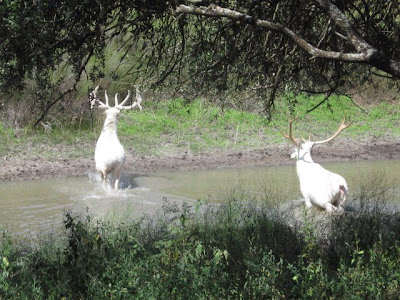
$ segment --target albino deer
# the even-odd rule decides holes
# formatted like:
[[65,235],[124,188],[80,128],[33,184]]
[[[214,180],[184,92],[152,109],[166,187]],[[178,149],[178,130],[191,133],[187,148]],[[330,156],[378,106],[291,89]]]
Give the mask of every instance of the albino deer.
[[96,94],[99,87],[98,85],[90,94],[89,99],[92,110],[95,105],[106,115],[106,117],[101,134],[97,142],[95,152],[95,156],[96,170],[101,173],[104,184],[107,184],[107,178],[110,173],[113,177],[114,181],[114,188],[118,190],[119,181],[125,160],[125,154],[124,149],[119,140],[117,134],[117,116],[121,110],[126,110],[131,109],[137,106],[142,110],[141,103],[142,99],[137,88],[136,91],[136,100],[132,105],[124,106],[124,105],[131,96],[131,92],[128,89],[128,94],[121,104],[118,104],[118,94],[115,94],[115,103],[114,107],[110,107],[107,92],[105,90],[105,104],[101,101],[99,99]]
[[282,134],[296,146],[295,151],[292,153],[291,158],[297,158],[296,167],[298,176],[300,183],[300,188],[307,207],[314,205],[326,210],[328,212],[335,212],[339,207],[343,208],[348,194],[348,188],[345,179],[341,176],[325,169],[319,164],[313,162],[311,155],[311,150],[314,145],[326,143],[332,140],[340,134],[345,129],[349,127],[352,123],[346,124],[345,119],[343,121],[336,132],[329,138],[324,140],[315,142],[307,141],[302,138],[301,141],[295,139],[292,134],[292,124],[294,119],[289,120],[289,135]]

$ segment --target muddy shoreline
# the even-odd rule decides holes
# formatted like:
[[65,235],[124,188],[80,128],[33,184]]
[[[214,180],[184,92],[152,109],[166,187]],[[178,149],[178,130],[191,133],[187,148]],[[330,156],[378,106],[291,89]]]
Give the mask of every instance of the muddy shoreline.
[[[231,151],[227,150],[223,151],[218,150],[193,154],[187,151],[173,155],[157,156],[145,156],[127,152],[126,164],[123,172],[130,173],[144,174],[153,173],[158,171],[207,169],[236,167],[288,165],[296,163],[288,157],[294,148],[287,144],[273,144],[260,149],[246,149]],[[3,157],[1,161],[0,172],[0,181],[40,180],[44,179],[83,176],[95,171],[94,157],[85,157],[77,159],[44,159],[39,157],[30,159]],[[313,160],[318,163],[339,161],[400,159],[400,140],[374,140],[364,141],[342,140],[326,145],[321,145],[313,149]]]

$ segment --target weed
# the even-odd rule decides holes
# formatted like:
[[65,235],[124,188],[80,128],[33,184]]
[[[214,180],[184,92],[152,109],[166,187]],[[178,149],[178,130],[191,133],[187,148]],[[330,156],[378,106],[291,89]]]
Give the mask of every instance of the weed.
[[[399,277],[400,249],[398,235],[400,228],[400,215],[395,211],[389,211],[377,203],[385,203],[387,184],[376,176],[373,188],[362,186],[360,191],[355,193],[355,202],[349,211],[324,218],[324,222],[318,222],[304,210],[303,216],[294,214],[272,201],[274,191],[266,191],[265,197],[251,198],[246,190],[240,188],[225,192],[225,200],[216,206],[200,200],[194,207],[172,203],[165,198],[163,208],[156,216],[143,218],[129,223],[113,223],[66,213],[64,234],[56,241],[50,237],[38,244],[20,246],[4,231],[0,245],[0,298],[78,299],[82,298],[93,299],[216,299],[293,299],[366,298],[395,299],[399,297]],[[374,205],[356,206],[367,201]]]

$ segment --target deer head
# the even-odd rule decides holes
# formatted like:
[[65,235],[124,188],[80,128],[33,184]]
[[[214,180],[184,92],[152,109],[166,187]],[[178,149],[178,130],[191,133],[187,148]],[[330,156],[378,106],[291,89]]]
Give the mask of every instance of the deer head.
[[115,94],[115,102],[114,107],[109,106],[109,100],[106,89],[105,92],[105,103],[100,100],[97,95],[97,93],[99,86],[97,86],[89,95],[89,97],[90,107],[92,111],[94,107],[96,107],[101,110],[106,112],[110,110],[110,112],[117,114],[122,110],[128,110],[138,106],[140,110],[142,110],[142,106],[141,105],[142,99],[139,91],[136,87],[136,100],[133,104],[125,106],[124,104],[125,104],[130,97],[131,96],[131,92],[132,91],[128,90],[128,94],[124,100],[119,104],[118,97],[118,93]]
[[[293,123],[297,118],[289,120],[289,134],[285,134],[281,132],[281,134],[285,137],[295,145],[295,151],[291,154],[291,158],[302,159],[310,153],[313,146],[317,144],[321,144],[326,143],[331,141],[335,138],[345,129],[349,127],[352,123],[346,123],[346,119],[345,117],[335,133],[330,137],[324,140],[311,142],[310,137],[307,141],[303,138],[299,139],[294,138],[292,129]],[[312,162],[311,156],[309,156],[309,160]]]

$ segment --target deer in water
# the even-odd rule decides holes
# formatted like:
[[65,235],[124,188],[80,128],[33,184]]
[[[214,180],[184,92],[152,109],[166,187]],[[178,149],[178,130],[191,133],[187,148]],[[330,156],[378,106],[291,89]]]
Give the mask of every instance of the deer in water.
[[125,160],[125,154],[124,149],[119,140],[117,134],[117,117],[121,110],[130,110],[137,106],[140,110],[142,109],[141,104],[142,99],[137,88],[136,91],[136,100],[133,104],[126,106],[123,105],[127,102],[131,95],[131,91],[128,90],[128,93],[125,99],[119,104],[118,101],[118,94],[115,94],[115,103],[114,107],[109,106],[109,101],[107,91],[105,91],[105,103],[98,98],[96,93],[97,93],[99,86],[97,86],[89,95],[89,99],[92,110],[95,106],[106,115],[106,118],[99,138],[96,145],[95,152],[95,158],[96,170],[101,173],[102,179],[105,185],[107,184],[107,178],[110,173],[114,180],[114,187],[117,191],[119,185],[119,181]]
[[319,164],[314,162],[311,156],[311,150],[314,145],[326,143],[332,140],[340,134],[345,129],[349,127],[351,123],[346,124],[345,118],[336,132],[329,138],[324,140],[313,142],[302,138],[301,141],[293,137],[292,130],[292,126],[294,119],[289,119],[289,135],[282,133],[285,137],[295,145],[295,151],[291,154],[291,158],[297,159],[296,166],[301,192],[304,198],[306,206],[309,208],[313,205],[326,210],[328,212],[334,212],[339,208],[343,208],[348,194],[348,188],[345,179],[341,176],[325,169]]

